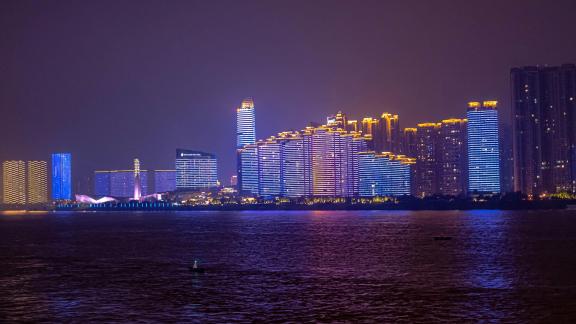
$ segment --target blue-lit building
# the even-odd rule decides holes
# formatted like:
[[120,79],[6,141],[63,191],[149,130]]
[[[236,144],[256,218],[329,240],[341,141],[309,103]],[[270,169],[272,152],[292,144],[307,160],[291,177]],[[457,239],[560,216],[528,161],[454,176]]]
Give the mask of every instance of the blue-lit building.
[[288,197],[295,197],[310,196],[312,191],[312,180],[311,165],[310,161],[311,157],[311,136],[302,136],[296,133],[284,133],[284,137],[282,141],[282,195]]
[[259,196],[266,197],[280,196],[283,192],[282,157],[282,143],[274,139],[269,139],[269,140],[258,143],[258,170]]
[[359,152],[359,196],[364,197],[409,195],[411,192],[411,181],[412,169],[415,164],[415,160],[411,158],[407,158],[403,156],[397,156],[390,153],[377,154],[374,152]]
[[[134,196],[135,178],[135,174],[134,170],[99,170],[94,172],[94,196],[99,197],[105,197],[107,196],[119,198],[130,198]],[[141,194],[144,196],[149,194],[148,187],[148,170],[140,170]]]
[[237,110],[237,148],[241,148],[249,144],[253,144],[256,142],[255,123],[255,119],[254,102],[252,98],[247,98],[242,101],[241,106]]
[[471,193],[500,193],[500,164],[498,111],[496,101],[484,101],[481,105],[480,102],[471,102],[468,104],[467,117],[467,134],[468,138],[467,142],[468,152],[468,191]]
[[176,154],[176,190],[185,191],[192,191],[204,189],[207,189],[218,186],[217,171],[217,159],[215,155],[203,152],[190,150],[177,149]]
[[255,144],[249,144],[238,150],[238,179],[239,191],[244,194],[251,195],[258,195],[259,193],[258,150],[258,146]]
[[176,190],[176,170],[154,170],[154,192],[159,193],[168,192]]
[[110,196],[110,171],[95,171],[94,174],[94,193],[93,193],[95,197],[103,197]]
[[72,187],[71,164],[71,153],[53,153],[52,156],[52,172],[51,176],[52,186],[52,190],[51,195],[53,200],[72,200]]

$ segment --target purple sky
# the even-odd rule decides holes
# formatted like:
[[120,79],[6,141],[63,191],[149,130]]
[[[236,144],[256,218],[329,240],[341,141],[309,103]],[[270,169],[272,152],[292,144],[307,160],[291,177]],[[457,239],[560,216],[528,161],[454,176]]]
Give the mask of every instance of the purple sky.
[[45,159],[54,151],[73,152],[76,179],[82,179],[96,169],[129,168],[133,157],[140,157],[144,168],[173,168],[176,147],[201,150],[217,154],[220,160],[220,178],[226,182],[234,171],[235,125],[235,108],[245,96],[255,97],[258,139],[286,129],[299,129],[311,121],[324,121],[326,115],[342,109],[352,117],[375,116],[385,111],[399,113],[402,127],[452,117],[463,117],[468,100],[496,99],[500,101],[502,114],[508,115],[509,101],[508,70],[513,66],[576,62],[576,1],[293,1],[15,1],[3,0],[0,4],[0,159]]

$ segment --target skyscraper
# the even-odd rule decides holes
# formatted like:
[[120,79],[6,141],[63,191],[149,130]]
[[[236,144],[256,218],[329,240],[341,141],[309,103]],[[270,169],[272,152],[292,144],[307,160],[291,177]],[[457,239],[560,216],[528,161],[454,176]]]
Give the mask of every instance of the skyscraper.
[[515,190],[531,195],[570,191],[574,192],[576,188],[576,138],[576,66],[572,64],[566,64],[559,67],[534,67],[512,68],[511,73],[513,134],[514,168],[514,186]]
[[500,164],[499,141],[499,127],[497,105],[497,101],[484,101],[481,106],[479,102],[471,102],[468,104],[467,117],[467,134],[468,138],[467,142],[468,150],[468,191],[476,193],[500,193]]
[[416,156],[417,160],[416,164],[415,185],[413,189],[413,195],[419,197],[429,196],[438,193],[439,183],[438,150],[439,152],[438,143],[439,129],[441,125],[440,123],[421,123],[417,125],[416,140]]
[[15,204],[22,205],[26,204],[26,176],[25,161],[3,161],[3,204]]
[[28,204],[40,204],[48,202],[48,190],[47,161],[27,161],[27,200]]
[[51,177],[52,183],[51,187],[52,189],[51,196],[53,200],[68,200],[72,199],[72,187],[71,164],[71,153],[53,153],[52,156],[52,172]]
[[259,141],[257,150],[258,158],[258,170],[259,196],[266,197],[275,196],[279,196],[283,193],[282,168],[282,161],[281,156],[282,152],[281,143],[274,138],[272,138],[265,141]]
[[218,186],[217,171],[217,159],[215,155],[203,152],[190,150],[177,149],[176,154],[176,190],[191,191],[210,188]]
[[254,102],[252,98],[247,98],[242,101],[241,106],[237,110],[237,148],[241,148],[245,145],[249,144],[253,144],[256,142],[255,119]]
[[403,132],[402,141],[402,148],[401,153],[409,157],[416,157],[417,155],[417,128],[405,128]]
[[438,162],[438,193],[445,195],[455,196],[467,193],[467,159],[466,130],[467,120],[454,118],[444,120],[440,123],[437,147],[438,145]]
[[399,117],[397,114],[383,113],[380,120],[379,134],[377,136],[381,137],[380,143],[381,146],[378,151],[397,153],[399,153],[401,144],[400,139],[400,132]]
[[353,133],[348,133],[343,130],[334,130],[326,126],[322,126],[312,130],[311,143],[311,160],[313,179],[313,196],[319,196],[342,197],[351,197],[358,194],[358,153],[367,150],[366,141],[359,134]]
[[238,175],[239,191],[244,194],[253,195],[259,195],[259,182],[258,159],[258,146],[255,144],[249,144],[238,150]]

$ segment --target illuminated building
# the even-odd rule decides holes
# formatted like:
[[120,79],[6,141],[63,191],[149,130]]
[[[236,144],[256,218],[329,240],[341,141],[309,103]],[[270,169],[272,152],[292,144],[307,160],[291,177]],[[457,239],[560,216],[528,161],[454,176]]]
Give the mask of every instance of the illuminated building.
[[253,144],[256,142],[255,125],[255,119],[254,102],[252,98],[247,98],[242,101],[241,106],[237,110],[237,148],[241,148],[245,145],[249,144]]
[[71,153],[53,153],[52,156],[52,171],[51,178],[52,182],[51,187],[52,189],[51,196],[53,200],[72,200],[72,187],[71,164]]
[[359,196],[365,197],[384,196],[392,196],[409,195],[411,192],[411,178],[412,174],[411,169],[415,163],[415,159],[407,158],[401,155],[396,155],[389,153],[377,154],[374,152],[361,152],[359,155]]
[[[109,196],[117,198],[134,198],[135,192],[135,176],[136,170],[98,170],[94,172],[94,195],[97,197],[107,197]],[[148,194],[148,170],[140,170],[139,173],[140,183],[141,181],[140,190],[140,195],[143,196]]]
[[346,130],[350,132],[360,132],[360,127],[359,129],[358,121],[356,120],[348,120],[347,123]]
[[249,144],[238,150],[238,172],[239,190],[242,194],[253,195],[259,195],[259,188],[258,184],[259,180],[258,167],[258,146],[255,144]]
[[141,196],[142,196],[141,187],[140,167],[140,163],[139,159],[134,159],[134,192],[133,199],[136,200],[140,200]]
[[286,133],[282,135],[282,195],[288,197],[295,197],[310,196],[312,191],[311,153],[311,134],[306,134],[302,135],[295,132],[293,133]]
[[338,128],[346,130],[348,126],[348,122],[347,115],[340,111],[335,115],[327,117],[327,126],[332,127],[338,129]]
[[536,195],[576,190],[576,65],[566,64],[558,67],[532,67],[512,68],[511,73],[513,140],[514,170],[514,189],[529,195]]
[[235,187],[238,185],[238,179],[237,175],[233,175],[232,177],[231,175],[230,182],[230,186]]
[[95,171],[94,174],[94,195],[97,197],[103,197],[110,196],[110,176],[111,172],[109,171]]
[[409,157],[416,157],[417,153],[417,128],[405,128],[403,132],[402,140],[401,153]]
[[466,131],[467,119],[446,119],[441,122],[438,135],[438,162],[439,166],[438,190],[439,194],[455,196],[467,193],[467,156]]
[[4,161],[2,167],[3,165],[3,200],[4,204],[15,204],[22,205],[26,204],[26,176],[25,161]]
[[468,106],[467,115],[467,134],[468,138],[467,142],[468,150],[468,191],[476,193],[500,193],[500,164],[499,141],[499,131],[497,101],[484,101],[481,106],[479,102],[470,102]]
[[177,149],[176,154],[176,189],[183,191],[190,191],[215,187],[218,185],[217,172],[217,158],[212,154],[196,151],[180,149]]
[[258,195],[263,197],[280,196],[283,190],[282,191],[281,145],[276,139],[270,139],[269,140],[258,142],[257,146],[258,166]]
[[391,152],[396,153],[400,152],[400,132],[399,117],[397,114],[383,113],[380,120],[378,130],[378,134],[374,136],[379,136],[381,140],[379,140],[374,143],[379,143],[380,147],[376,147],[376,152]]
[[47,161],[27,161],[27,204],[39,204],[48,202],[48,180]]
[[376,136],[379,129],[380,120],[369,117],[364,117],[361,123],[361,133],[369,139],[372,139],[367,142],[370,149],[374,149],[382,146],[381,141],[382,140],[380,136]]
[[351,197],[357,195],[358,191],[358,156],[356,153],[366,150],[366,141],[358,134],[348,133],[343,130],[334,130],[327,127],[319,127],[313,130],[311,141],[311,149],[313,182],[313,196],[319,196],[342,197]]
[[176,170],[154,170],[154,192],[158,193],[169,192],[176,190]]
[[438,193],[439,170],[438,169],[438,149],[437,140],[439,133],[440,123],[422,123],[417,125],[416,140],[416,156],[417,160],[416,164],[415,181],[413,191],[413,195],[419,197],[423,197],[432,195]]

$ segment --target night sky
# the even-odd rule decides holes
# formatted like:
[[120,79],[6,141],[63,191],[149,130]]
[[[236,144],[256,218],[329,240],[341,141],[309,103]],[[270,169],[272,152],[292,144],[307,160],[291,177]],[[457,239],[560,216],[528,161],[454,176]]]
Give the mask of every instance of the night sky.
[[323,122],[328,114],[341,110],[351,117],[376,116],[385,111],[399,114],[402,127],[413,126],[417,123],[464,116],[467,100],[499,99],[502,115],[509,117],[509,70],[511,66],[557,64],[576,61],[576,1],[238,1],[3,1],[0,6],[0,159],[48,159],[51,152],[64,151],[73,153],[75,180],[83,180],[95,169],[130,168],[134,157],[140,158],[144,168],[174,168],[175,148],[197,149],[218,154],[221,179],[226,183],[235,170],[235,109],[244,97],[251,96],[255,98],[258,139],[286,129],[300,129],[311,121]]

